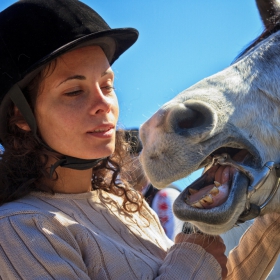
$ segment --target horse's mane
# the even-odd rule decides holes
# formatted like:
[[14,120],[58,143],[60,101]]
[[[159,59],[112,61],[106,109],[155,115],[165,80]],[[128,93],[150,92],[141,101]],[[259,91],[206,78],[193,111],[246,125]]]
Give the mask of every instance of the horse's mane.
[[264,40],[273,34],[280,30],[280,24],[277,20],[277,22],[273,24],[273,23],[267,27],[265,29],[260,35],[247,46],[244,50],[239,53],[237,57],[233,60],[232,64],[237,60],[251,49]]

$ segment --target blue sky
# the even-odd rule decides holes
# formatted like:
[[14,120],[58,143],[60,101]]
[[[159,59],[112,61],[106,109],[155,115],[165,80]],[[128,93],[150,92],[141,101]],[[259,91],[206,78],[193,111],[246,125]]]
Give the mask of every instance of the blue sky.
[[[230,1],[220,0],[211,1],[207,0],[125,0],[84,0],[84,2],[97,11],[107,22],[112,28],[125,27],[133,27],[139,30],[140,34],[138,41],[116,61],[113,67],[116,76],[115,85],[121,110],[119,122],[122,128],[131,128],[138,127],[150,117],[162,105],[180,92],[202,79],[226,68],[246,45],[259,35],[263,29],[254,0],[234,0]],[[177,184],[181,189],[197,176],[197,173],[186,179],[180,180]],[[15,2],[11,0],[0,0],[0,10]]]

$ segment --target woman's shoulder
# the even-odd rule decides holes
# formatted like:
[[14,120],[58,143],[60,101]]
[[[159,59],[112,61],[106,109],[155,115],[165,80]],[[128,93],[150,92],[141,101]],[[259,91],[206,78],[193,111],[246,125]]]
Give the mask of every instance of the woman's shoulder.
[[36,220],[52,220],[57,218],[57,216],[62,216],[68,219],[72,219],[60,211],[56,208],[52,207],[53,206],[40,198],[40,197],[32,195],[28,195],[24,197],[14,201],[3,204],[0,208],[0,222],[6,220],[17,219],[18,221],[23,220],[21,221],[27,220],[31,218],[35,221]]
[[47,235],[50,231],[57,236],[70,236],[72,231],[77,231],[77,222],[73,218],[49,205],[49,208],[36,196],[29,195],[27,196],[12,202],[6,203],[0,207],[0,226],[3,237],[0,238],[0,243],[4,236],[14,235],[16,232],[20,235],[24,235],[31,232],[36,236],[39,235]]
[[39,213],[46,212],[37,206],[32,203],[34,201],[34,197],[33,197],[29,195],[27,196],[22,198],[11,202],[6,203],[1,206],[0,207],[0,219],[3,218],[10,216],[31,213]]
[[75,201],[77,204],[80,200],[81,203],[93,197],[97,196],[91,193],[71,194],[54,193],[54,194],[42,192],[33,192],[28,195],[14,201],[6,203],[0,207],[0,219],[7,216],[27,214],[30,213],[52,217],[58,215],[70,217],[71,216],[67,215],[65,209],[71,209],[71,205],[72,207]]

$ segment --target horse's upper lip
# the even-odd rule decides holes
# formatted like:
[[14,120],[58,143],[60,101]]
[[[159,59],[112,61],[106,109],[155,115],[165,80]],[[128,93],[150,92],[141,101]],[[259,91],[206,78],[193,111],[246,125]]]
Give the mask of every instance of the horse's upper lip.
[[241,150],[245,150],[251,155],[250,158],[246,159],[246,165],[250,166],[251,168],[258,169],[262,167],[262,161],[257,150],[251,145],[248,145],[248,142],[247,145],[237,144],[238,148],[236,148],[234,143],[231,147],[227,144],[226,144],[218,148],[217,148],[213,151],[201,161],[201,162],[198,169],[205,168],[205,172],[211,164],[214,156],[224,154],[222,153],[229,154],[231,158],[237,153]]

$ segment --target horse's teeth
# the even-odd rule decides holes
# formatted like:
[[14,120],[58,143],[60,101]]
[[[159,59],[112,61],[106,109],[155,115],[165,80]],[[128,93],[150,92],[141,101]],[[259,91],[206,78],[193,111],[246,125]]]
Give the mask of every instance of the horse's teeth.
[[209,193],[214,196],[218,194],[219,193],[219,189],[215,186],[214,186]]
[[201,202],[203,202],[207,204],[212,204],[213,203],[213,199],[211,195],[207,195],[203,197],[200,201]]
[[200,202],[198,201],[190,205],[193,206],[191,207],[203,209],[204,208]]
[[221,183],[217,182],[219,181],[214,181],[215,186],[217,187],[221,186]]
[[192,195],[198,192],[198,190],[190,188],[188,188],[189,193]]

